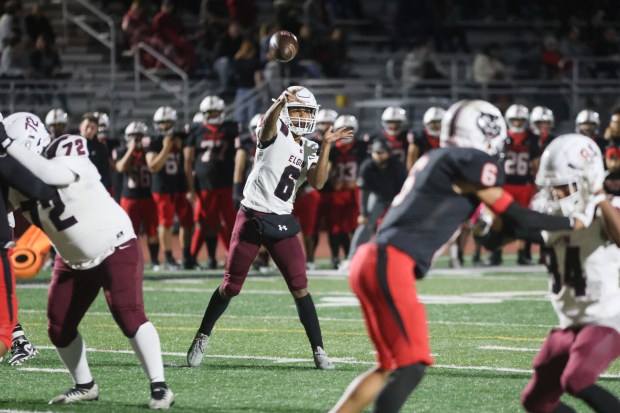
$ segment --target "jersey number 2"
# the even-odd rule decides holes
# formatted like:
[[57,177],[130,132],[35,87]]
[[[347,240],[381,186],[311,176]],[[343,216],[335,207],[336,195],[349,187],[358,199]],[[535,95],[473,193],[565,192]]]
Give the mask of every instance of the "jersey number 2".
[[301,176],[301,170],[295,166],[289,165],[284,170],[281,176],[278,184],[274,192],[277,197],[285,202],[289,200],[293,194],[296,184],[297,179]]
[[58,232],[62,231],[76,224],[77,224],[77,219],[73,216],[68,217],[62,220],[61,216],[65,210],[65,205],[59,197],[56,197],[49,200],[41,201],[42,207],[46,208],[51,207],[49,214],[50,221],[51,221]]

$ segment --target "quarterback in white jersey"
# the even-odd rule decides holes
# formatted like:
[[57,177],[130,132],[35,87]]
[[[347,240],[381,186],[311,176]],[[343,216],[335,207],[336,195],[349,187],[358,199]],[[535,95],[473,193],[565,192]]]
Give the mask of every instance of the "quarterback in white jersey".
[[48,334],[62,360],[74,379],[75,386],[50,401],[51,405],[98,399],[99,389],[92,376],[87,362],[84,342],[78,330],[79,323],[102,287],[111,313],[124,334],[128,338],[150,381],[151,392],[150,409],[168,409],[174,401],[174,396],[165,383],[159,336],[155,328],[145,315],[142,292],[143,260],[141,249],[128,216],[111,197],[101,182],[96,167],[89,161],[85,137],[74,135],[60,136],[46,148],[47,159],[41,155],[50,140],[49,135],[40,119],[35,114],[20,112],[5,118],[0,125],[0,143],[10,155],[25,166],[45,183],[56,187],[57,195],[48,201],[21,200],[15,192],[9,196],[12,205],[22,207],[28,219],[47,234],[58,251],[48,295]]
[[254,165],[244,189],[244,199],[235,221],[223,282],[213,293],[198,331],[189,349],[187,358],[189,366],[197,366],[202,362],[211,333],[216,322],[226,309],[231,299],[239,294],[253,262],[263,244],[280,270],[295,301],[300,320],[304,327],[313,352],[315,366],[319,369],[334,369],[333,365],[324,350],[322,335],[314,303],[308,291],[304,252],[298,237],[299,225],[291,214],[296,189],[307,179],[312,186],[318,189],[322,188],[328,177],[329,154],[332,143],[344,138],[352,138],[352,131],[344,128],[334,132],[328,130],[319,152],[317,144],[307,140],[302,136],[315,130],[318,105],[312,93],[304,87],[288,87],[266,112],[257,129],[258,139]]
[[620,266],[620,213],[602,190],[605,173],[600,149],[591,138],[575,134],[562,135],[551,142],[542,155],[536,183],[541,189],[531,207],[546,213],[566,216],[583,211],[588,215],[598,208],[592,222],[586,229],[572,232],[556,231],[542,234],[544,256],[550,275],[550,296],[552,305],[559,319],[559,328],[551,331],[533,363],[534,371],[533,377],[521,396],[521,401],[527,412],[576,412],[573,408],[560,401],[562,394],[567,393],[580,399],[597,412],[620,412],[620,400],[604,388],[596,384],[598,377],[620,354],[620,290],[619,286]]

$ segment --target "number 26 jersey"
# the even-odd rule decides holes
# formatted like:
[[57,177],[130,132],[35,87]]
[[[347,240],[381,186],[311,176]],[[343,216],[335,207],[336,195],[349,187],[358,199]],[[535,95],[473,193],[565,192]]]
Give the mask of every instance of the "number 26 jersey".
[[37,202],[25,200],[22,195],[12,190],[8,198],[13,206],[21,205],[27,219],[42,229],[49,238],[64,261],[73,268],[78,269],[92,268],[97,265],[113,252],[115,247],[131,239],[136,237],[129,217],[110,195],[100,181],[100,176],[95,166],[88,158],[85,138],[74,135],[64,135],[53,141],[47,151],[49,158],[63,168],[69,168],[78,178],[66,187],[57,187],[57,195],[50,200]]
[[297,190],[306,179],[306,175],[309,168],[318,161],[318,144],[302,137],[300,143],[296,143],[292,135],[285,124],[278,120],[277,127],[278,132],[275,138],[266,142],[259,141],[255,157],[254,166],[248,178],[243,192],[244,198],[241,203],[248,208],[265,213],[291,214]]

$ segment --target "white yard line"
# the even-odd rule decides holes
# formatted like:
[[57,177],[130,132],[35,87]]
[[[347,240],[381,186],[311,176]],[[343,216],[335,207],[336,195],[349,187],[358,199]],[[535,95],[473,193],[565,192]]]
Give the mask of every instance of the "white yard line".
[[540,348],[522,348],[516,347],[500,346],[496,346],[491,345],[487,346],[482,346],[478,347],[479,349],[484,350],[494,350],[505,351],[524,352],[538,352]]

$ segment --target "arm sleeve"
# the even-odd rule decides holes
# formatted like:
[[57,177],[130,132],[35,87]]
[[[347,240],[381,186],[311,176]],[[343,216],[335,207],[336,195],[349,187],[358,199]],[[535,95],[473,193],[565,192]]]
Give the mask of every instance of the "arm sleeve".
[[366,190],[360,188],[359,192],[360,202],[360,214],[363,216],[368,216],[368,201],[370,192]]
[[572,220],[566,217],[552,216],[527,209],[513,201],[502,214],[502,217],[509,226],[514,226],[516,230],[524,231],[535,230],[539,231],[544,230],[563,230],[572,229]]
[[36,199],[46,199],[50,198],[56,193],[55,188],[46,184],[38,178],[34,176],[31,172],[13,158],[7,156],[0,159],[0,176],[3,182],[14,188],[29,198]]
[[76,177],[75,173],[67,167],[51,161],[30,151],[17,143],[16,145],[10,145],[7,149],[8,154],[28,169],[35,176],[40,179],[46,184],[56,186],[65,186],[75,181]]

